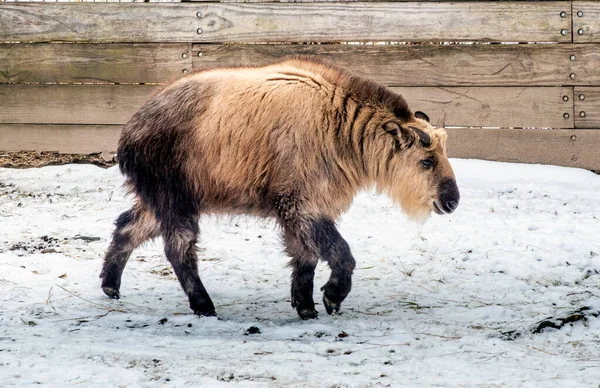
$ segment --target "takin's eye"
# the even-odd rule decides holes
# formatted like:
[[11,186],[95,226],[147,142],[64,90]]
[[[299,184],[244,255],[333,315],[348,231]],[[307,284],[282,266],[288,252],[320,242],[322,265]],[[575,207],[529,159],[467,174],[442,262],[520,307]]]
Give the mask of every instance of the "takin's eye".
[[429,157],[431,158],[424,159],[420,161],[421,164],[424,168],[429,169],[433,167],[435,163],[435,159],[433,157]]

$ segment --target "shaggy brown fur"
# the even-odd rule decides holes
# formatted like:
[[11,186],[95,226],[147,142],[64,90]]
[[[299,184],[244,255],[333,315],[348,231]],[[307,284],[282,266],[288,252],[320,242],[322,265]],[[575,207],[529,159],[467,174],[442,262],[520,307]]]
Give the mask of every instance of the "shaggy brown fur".
[[434,130],[427,121],[415,117],[402,97],[375,83],[355,76],[328,63],[306,58],[295,58],[261,68],[229,68],[206,70],[176,81],[147,102],[132,118],[123,130],[118,152],[121,171],[127,176],[127,183],[139,203],[119,218],[113,241],[107,253],[102,275],[104,291],[111,297],[118,298],[121,275],[131,251],[145,240],[162,234],[165,241],[165,252],[190,300],[191,307],[199,315],[214,315],[214,307],[198,276],[195,249],[199,216],[206,213],[247,214],[275,218],[282,227],[286,248],[292,259],[292,303],[302,318],[316,317],[312,295],[314,271],[319,258],[327,261],[332,270],[331,278],[323,288],[325,306],[328,312],[336,311],[350,290],[354,260],[347,244],[335,229],[334,221],[348,209],[358,190],[373,186],[391,196],[412,218],[425,219],[431,212],[450,213],[458,206],[459,194],[445,150],[446,132],[442,129]]

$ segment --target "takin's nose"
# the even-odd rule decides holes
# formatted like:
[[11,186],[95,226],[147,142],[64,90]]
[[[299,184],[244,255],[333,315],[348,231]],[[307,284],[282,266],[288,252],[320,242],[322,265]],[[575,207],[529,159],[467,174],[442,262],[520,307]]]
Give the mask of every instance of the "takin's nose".
[[441,206],[444,213],[452,213],[458,206],[460,199],[460,195],[458,187],[455,180],[450,178],[445,178],[440,182],[438,190],[439,196],[439,201]]

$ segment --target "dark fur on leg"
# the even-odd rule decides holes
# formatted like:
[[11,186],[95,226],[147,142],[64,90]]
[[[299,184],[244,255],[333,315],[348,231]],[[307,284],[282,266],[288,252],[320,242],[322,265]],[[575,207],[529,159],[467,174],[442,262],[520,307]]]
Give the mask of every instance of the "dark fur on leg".
[[316,318],[318,314],[313,300],[314,276],[316,266],[318,262],[318,257],[312,253],[305,244],[305,241],[290,230],[286,230],[285,235],[285,240],[286,250],[292,258],[290,265],[293,269],[291,287],[291,305],[295,308],[302,319],[311,319]]
[[102,280],[102,289],[106,295],[113,299],[119,299],[122,273],[133,250],[147,240],[156,237],[158,233],[158,226],[155,217],[142,205],[138,203],[131,209],[121,214],[115,222],[116,228],[113,234],[113,238],[110,246],[106,253],[102,271],[100,277]]
[[352,274],[355,267],[355,260],[352,255],[349,247],[347,243],[338,232],[333,221],[326,219],[320,219],[312,223],[311,234],[316,247],[317,246],[323,259],[329,264],[332,272],[329,281],[320,289],[324,291],[323,300],[327,313],[339,312],[341,302],[345,299],[352,287]]
[[192,217],[179,219],[172,223],[178,227],[163,232],[163,236],[165,243],[165,253],[167,258],[172,265],[175,273],[181,285],[189,299],[190,307],[198,316],[215,316],[216,314],[214,305],[199,277],[197,263],[196,244],[199,228],[196,220]]

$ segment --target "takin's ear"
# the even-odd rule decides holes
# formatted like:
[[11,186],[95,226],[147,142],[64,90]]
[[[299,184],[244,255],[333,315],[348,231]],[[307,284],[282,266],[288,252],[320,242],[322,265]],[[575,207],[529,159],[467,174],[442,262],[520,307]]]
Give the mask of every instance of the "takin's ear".
[[429,117],[424,113],[420,111],[418,111],[414,113],[414,116],[419,119],[421,119],[429,123],[430,121]]
[[412,146],[413,142],[414,144],[415,137],[414,133],[410,129],[404,128],[394,121],[387,121],[382,126],[385,131],[389,134],[393,136],[396,141],[397,148],[402,149],[406,149]]

